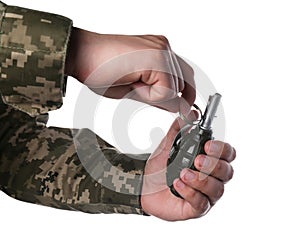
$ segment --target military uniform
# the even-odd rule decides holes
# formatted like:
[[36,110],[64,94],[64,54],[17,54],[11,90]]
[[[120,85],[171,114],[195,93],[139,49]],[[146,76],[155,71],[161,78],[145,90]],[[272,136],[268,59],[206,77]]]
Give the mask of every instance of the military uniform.
[[[23,201],[45,205],[62,209],[77,210],[92,213],[129,213],[144,214],[140,202],[140,197],[144,167],[146,161],[145,157],[125,155],[120,152],[87,129],[78,130],[46,126],[48,111],[57,109],[61,107],[67,81],[64,72],[65,59],[72,26],[72,21],[62,16],[6,5],[0,1],[0,89],[2,102],[0,98],[0,189],[10,196]],[[102,171],[97,173],[97,178],[82,163],[78,155],[79,150],[84,151],[85,158],[91,166],[100,166]],[[87,138],[95,136],[97,144]],[[111,164],[102,165],[103,158]],[[99,158],[99,149],[103,155]]]

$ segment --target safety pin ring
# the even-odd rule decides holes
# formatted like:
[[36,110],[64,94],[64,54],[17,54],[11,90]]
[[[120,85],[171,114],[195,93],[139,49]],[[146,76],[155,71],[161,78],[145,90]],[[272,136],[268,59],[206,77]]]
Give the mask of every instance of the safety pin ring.
[[193,107],[196,109],[194,110],[198,110],[200,114],[200,119],[193,121],[192,121],[188,119],[187,118],[186,116],[181,113],[181,111],[179,111],[179,115],[181,119],[185,121],[186,123],[191,125],[195,125],[199,124],[201,120],[203,115],[201,110],[198,105],[194,104],[193,104],[192,108]]

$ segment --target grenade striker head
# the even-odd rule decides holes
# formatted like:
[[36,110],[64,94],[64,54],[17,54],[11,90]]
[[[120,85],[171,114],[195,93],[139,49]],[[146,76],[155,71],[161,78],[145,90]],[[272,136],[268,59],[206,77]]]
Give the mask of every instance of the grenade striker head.
[[203,115],[202,119],[200,123],[200,127],[206,130],[210,130],[211,128],[212,122],[215,116],[217,109],[218,106],[220,102],[221,96],[219,93],[217,93],[209,97],[208,103],[206,107],[206,109]]

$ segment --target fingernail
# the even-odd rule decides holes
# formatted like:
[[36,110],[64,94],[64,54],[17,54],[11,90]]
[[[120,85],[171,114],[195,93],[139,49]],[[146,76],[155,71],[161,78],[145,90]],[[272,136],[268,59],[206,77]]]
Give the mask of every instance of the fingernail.
[[191,171],[186,169],[186,171],[183,176],[185,180],[190,181],[194,179],[195,179],[196,176],[194,172]]
[[209,151],[212,152],[219,152],[220,150],[220,145],[217,143],[213,141],[210,143]]
[[210,161],[208,157],[202,157],[200,163],[201,168],[209,168],[210,165]]

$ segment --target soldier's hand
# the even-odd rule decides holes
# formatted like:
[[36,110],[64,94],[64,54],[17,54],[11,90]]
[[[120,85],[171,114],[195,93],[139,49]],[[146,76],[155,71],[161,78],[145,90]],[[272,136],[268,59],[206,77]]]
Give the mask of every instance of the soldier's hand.
[[174,186],[177,191],[184,199],[179,198],[173,195],[166,183],[166,168],[170,150],[174,139],[180,128],[183,124],[183,120],[177,119],[173,124],[165,138],[157,149],[150,158],[146,164],[141,201],[143,210],[149,214],[169,221],[182,220],[200,217],[207,213],[222,195],[224,190],[224,184],[232,178],[233,174],[233,169],[230,162],[234,160],[236,154],[234,148],[227,143],[219,141],[208,141],[205,145],[205,150],[208,155],[198,155],[195,160],[194,164],[198,171],[194,171],[189,169],[183,169],[179,179],[174,180]]
[[164,36],[152,35],[129,36],[125,35],[108,35],[93,33],[77,28],[73,28],[68,51],[65,70],[66,74],[74,77],[85,84],[91,89],[98,94],[113,98],[129,98],[143,102],[174,112],[178,112],[180,106],[187,110],[193,104],[195,99],[194,78],[193,69],[172,51],[168,41]]

